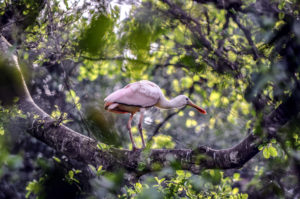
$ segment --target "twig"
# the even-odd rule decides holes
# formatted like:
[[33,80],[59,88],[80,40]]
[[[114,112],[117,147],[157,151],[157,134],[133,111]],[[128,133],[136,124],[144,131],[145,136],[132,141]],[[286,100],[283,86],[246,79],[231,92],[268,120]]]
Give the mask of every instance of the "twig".
[[225,33],[227,30],[229,23],[230,15],[229,17],[228,11],[226,15],[226,20],[224,25],[222,29],[221,36],[222,34],[223,39],[219,40],[218,45],[218,51],[222,51],[224,43],[225,43],[225,39],[227,38],[224,38],[225,34]]
[[163,121],[159,123],[153,132],[152,136],[150,137],[149,138],[147,142],[150,142],[153,138],[155,136],[159,133],[160,128],[169,120],[174,116],[178,114],[178,113],[186,108],[186,106],[182,108],[177,111],[170,113],[172,114],[167,115],[167,116]]
[[236,15],[231,12],[228,12],[231,17],[233,20],[244,33],[244,34],[247,39],[249,44],[252,48],[253,56],[254,56],[254,60],[258,59],[260,56],[258,52],[258,50],[255,45],[251,37],[251,32],[242,24],[240,22]]
[[[77,106],[75,105],[77,105],[74,98],[72,94],[71,94],[71,98],[76,110],[78,110],[79,115],[82,122],[84,126],[88,133],[89,138],[92,134],[90,129],[87,123],[87,122],[81,112],[81,111],[76,108]],[[64,82],[68,91],[71,93],[71,91],[70,81],[66,72],[64,68],[64,66],[62,62],[61,64],[62,68],[64,72]]]

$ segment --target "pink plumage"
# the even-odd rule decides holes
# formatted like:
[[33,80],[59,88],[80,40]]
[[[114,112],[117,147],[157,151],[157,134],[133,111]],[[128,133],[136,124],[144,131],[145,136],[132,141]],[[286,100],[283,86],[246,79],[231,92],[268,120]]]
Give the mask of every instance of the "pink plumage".
[[[111,94],[103,100],[107,103],[116,103],[124,105],[134,106],[142,108],[147,108],[153,106],[157,103],[159,99],[162,94],[160,88],[155,84],[151,82],[146,80],[141,80],[143,81],[136,82],[129,84],[123,88],[116,91]],[[109,110],[109,107],[106,108]]]
[[167,109],[174,108],[179,108],[184,106],[189,105],[197,109],[201,114],[206,114],[206,111],[193,103],[189,98],[183,95],[180,95],[170,101],[165,98],[159,86],[152,82],[145,80],[140,81],[129,84],[123,88],[116,91],[111,94],[104,99],[105,103],[105,109],[111,112],[121,114],[126,113],[130,113],[131,115],[129,120],[127,126],[134,151],[137,149],[132,137],[131,130],[131,124],[133,116],[136,112],[141,112],[138,126],[139,130],[142,140],[143,147],[145,147],[145,143],[143,138],[142,127],[144,112],[147,108],[154,106],[161,108]]

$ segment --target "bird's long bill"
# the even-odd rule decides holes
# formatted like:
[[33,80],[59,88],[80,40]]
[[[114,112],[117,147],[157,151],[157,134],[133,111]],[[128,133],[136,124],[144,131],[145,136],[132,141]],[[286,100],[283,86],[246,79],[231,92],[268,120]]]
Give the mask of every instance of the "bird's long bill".
[[202,108],[194,104],[193,102],[189,101],[188,104],[189,105],[197,109],[200,113],[205,114],[207,114],[207,112]]

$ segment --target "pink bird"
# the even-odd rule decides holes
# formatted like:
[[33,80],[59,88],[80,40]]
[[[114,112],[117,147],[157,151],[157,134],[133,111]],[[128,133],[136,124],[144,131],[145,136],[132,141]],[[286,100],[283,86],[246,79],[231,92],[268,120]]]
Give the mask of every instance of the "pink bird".
[[184,106],[189,105],[197,109],[201,114],[206,114],[206,111],[193,103],[188,97],[184,95],[180,95],[171,100],[167,100],[163,94],[159,86],[154,83],[147,80],[142,80],[127,85],[123,88],[115,91],[104,99],[105,103],[105,109],[111,112],[120,114],[129,113],[131,114],[127,125],[133,150],[136,150],[137,148],[134,142],[131,131],[131,125],[133,117],[136,112],[140,112],[140,117],[138,127],[139,131],[142,141],[143,149],[145,146],[142,130],[142,125],[143,121],[144,113],[146,109],[154,106],[164,109],[179,108]]

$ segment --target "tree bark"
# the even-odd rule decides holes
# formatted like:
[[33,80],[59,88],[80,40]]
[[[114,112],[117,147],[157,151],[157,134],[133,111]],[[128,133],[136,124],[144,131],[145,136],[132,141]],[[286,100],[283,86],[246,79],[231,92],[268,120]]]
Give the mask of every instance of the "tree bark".
[[26,122],[27,126],[26,131],[30,134],[68,157],[96,167],[102,165],[103,169],[111,171],[122,168],[125,170],[134,172],[138,174],[142,174],[156,170],[175,163],[182,169],[197,173],[204,169],[215,169],[213,168],[223,169],[238,168],[242,166],[259,152],[258,147],[266,139],[273,137],[278,129],[288,122],[291,118],[297,115],[300,109],[299,101],[300,97],[298,87],[289,98],[270,114],[263,119],[264,131],[268,137],[264,136],[257,136],[252,133],[238,144],[229,149],[217,150],[205,146],[201,146],[195,149],[149,149],[134,151],[113,148],[102,150],[97,146],[98,142],[71,129],[61,124],[59,124],[40,108],[33,101],[28,90],[18,63],[17,55],[7,40],[1,35],[0,42],[0,54],[2,59],[4,59],[9,66],[17,71],[16,76],[17,80],[20,84],[16,93],[16,97],[18,97],[18,107],[23,113],[27,115]]

